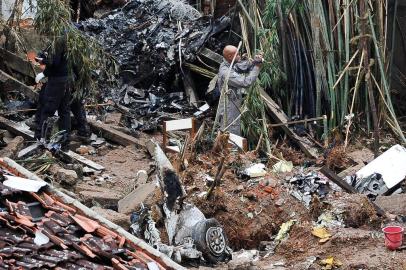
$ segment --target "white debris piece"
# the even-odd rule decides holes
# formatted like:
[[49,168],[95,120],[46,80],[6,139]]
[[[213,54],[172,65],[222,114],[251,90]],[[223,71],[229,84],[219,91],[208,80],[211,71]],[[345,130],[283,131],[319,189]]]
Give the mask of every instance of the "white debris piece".
[[39,246],[41,246],[46,244],[51,240],[44,234],[43,234],[41,230],[39,230],[35,232],[35,234],[34,243]]
[[210,107],[206,102],[205,104],[198,108],[198,111],[194,113],[194,116],[197,116],[203,113],[209,109]]
[[29,179],[18,177],[13,176],[5,175],[5,177],[7,180],[3,182],[4,185],[14,189],[30,192],[37,192],[41,189],[40,188],[48,184],[44,181],[31,180]]
[[282,160],[273,165],[273,172],[278,173],[282,173],[291,172],[293,168],[293,163],[290,161],[286,161]]
[[265,169],[265,165],[261,163],[257,163],[245,169],[244,173],[248,176],[252,178],[261,177],[265,176],[266,174],[267,173]]
[[389,189],[393,187],[403,180],[406,176],[406,149],[399,145],[395,145],[357,172],[356,175],[358,179],[366,178],[375,173],[381,174],[384,182]]

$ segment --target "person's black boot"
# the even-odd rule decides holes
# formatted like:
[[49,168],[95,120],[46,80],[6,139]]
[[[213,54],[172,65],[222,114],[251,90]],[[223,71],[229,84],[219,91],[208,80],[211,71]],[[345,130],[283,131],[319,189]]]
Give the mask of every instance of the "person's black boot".
[[28,119],[25,122],[25,123],[30,129],[35,131],[37,128],[38,123],[37,122],[35,118],[36,117],[32,117]]
[[7,146],[7,144],[4,140],[5,131],[3,130],[1,131],[0,132],[0,148],[2,148],[6,146]]
[[70,135],[66,133],[64,133],[60,143],[61,143],[61,150],[64,152],[66,152],[70,150],[69,148],[70,140]]
[[84,143],[89,144],[91,143],[90,134],[91,133],[82,133],[78,132],[78,133],[72,136],[71,135],[71,140],[74,141],[80,142]]

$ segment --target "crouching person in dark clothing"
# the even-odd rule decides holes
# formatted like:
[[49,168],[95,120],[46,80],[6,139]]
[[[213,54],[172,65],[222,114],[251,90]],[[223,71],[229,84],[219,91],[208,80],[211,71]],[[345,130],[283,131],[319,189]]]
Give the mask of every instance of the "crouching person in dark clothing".
[[70,110],[69,106],[70,102],[70,95],[67,54],[67,46],[66,37],[62,36],[56,41],[54,50],[50,49],[47,57],[38,58],[37,60],[45,64],[46,65],[45,70],[37,75],[35,80],[38,83],[47,76],[48,81],[45,87],[41,91],[39,98],[38,112],[36,115],[36,121],[37,125],[35,133],[35,138],[41,140],[43,136],[47,136],[49,134],[42,134],[43,127],[48,118],[54,116],[55,112],[58,111],[59,121],[59,130],[64,132],[62,142],[61,142],[63,150],[67,149],[69,145],[70,123]]

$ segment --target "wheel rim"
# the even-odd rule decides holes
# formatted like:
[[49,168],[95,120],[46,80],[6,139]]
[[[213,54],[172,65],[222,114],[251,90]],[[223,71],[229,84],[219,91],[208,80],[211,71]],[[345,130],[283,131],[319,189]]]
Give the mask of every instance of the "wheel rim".
[[221,255],[225,250],[226,246],[226,243],[222,228],[218,227],[211,227],[207,230],[206,235],[206,242],[209,248],[211,253],[217,256]]

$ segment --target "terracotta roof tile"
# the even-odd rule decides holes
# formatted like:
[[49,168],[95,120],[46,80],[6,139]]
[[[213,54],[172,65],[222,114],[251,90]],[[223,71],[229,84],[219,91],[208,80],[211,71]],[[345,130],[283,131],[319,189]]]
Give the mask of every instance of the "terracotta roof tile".
[[[138,249],[136,245],[114,231],[107,228],[96,221],[82,214],[78,214],[76,209],[61,202],[57,197],[42,191],[35,193],[22,192],[8,188],[0,183],[0,207],[2,211],[0,215],[0,269],[55,269],[62,270],[66,269],[73,270],[77,269],[108,270],[118,269],[119,270],[148,269],[147,262],[155,261],[148,255]],[[49,242],[39,246],[34,243],[35,233],[39,230],[49,238]],[[159,269],[165,269],[161,264]]]

